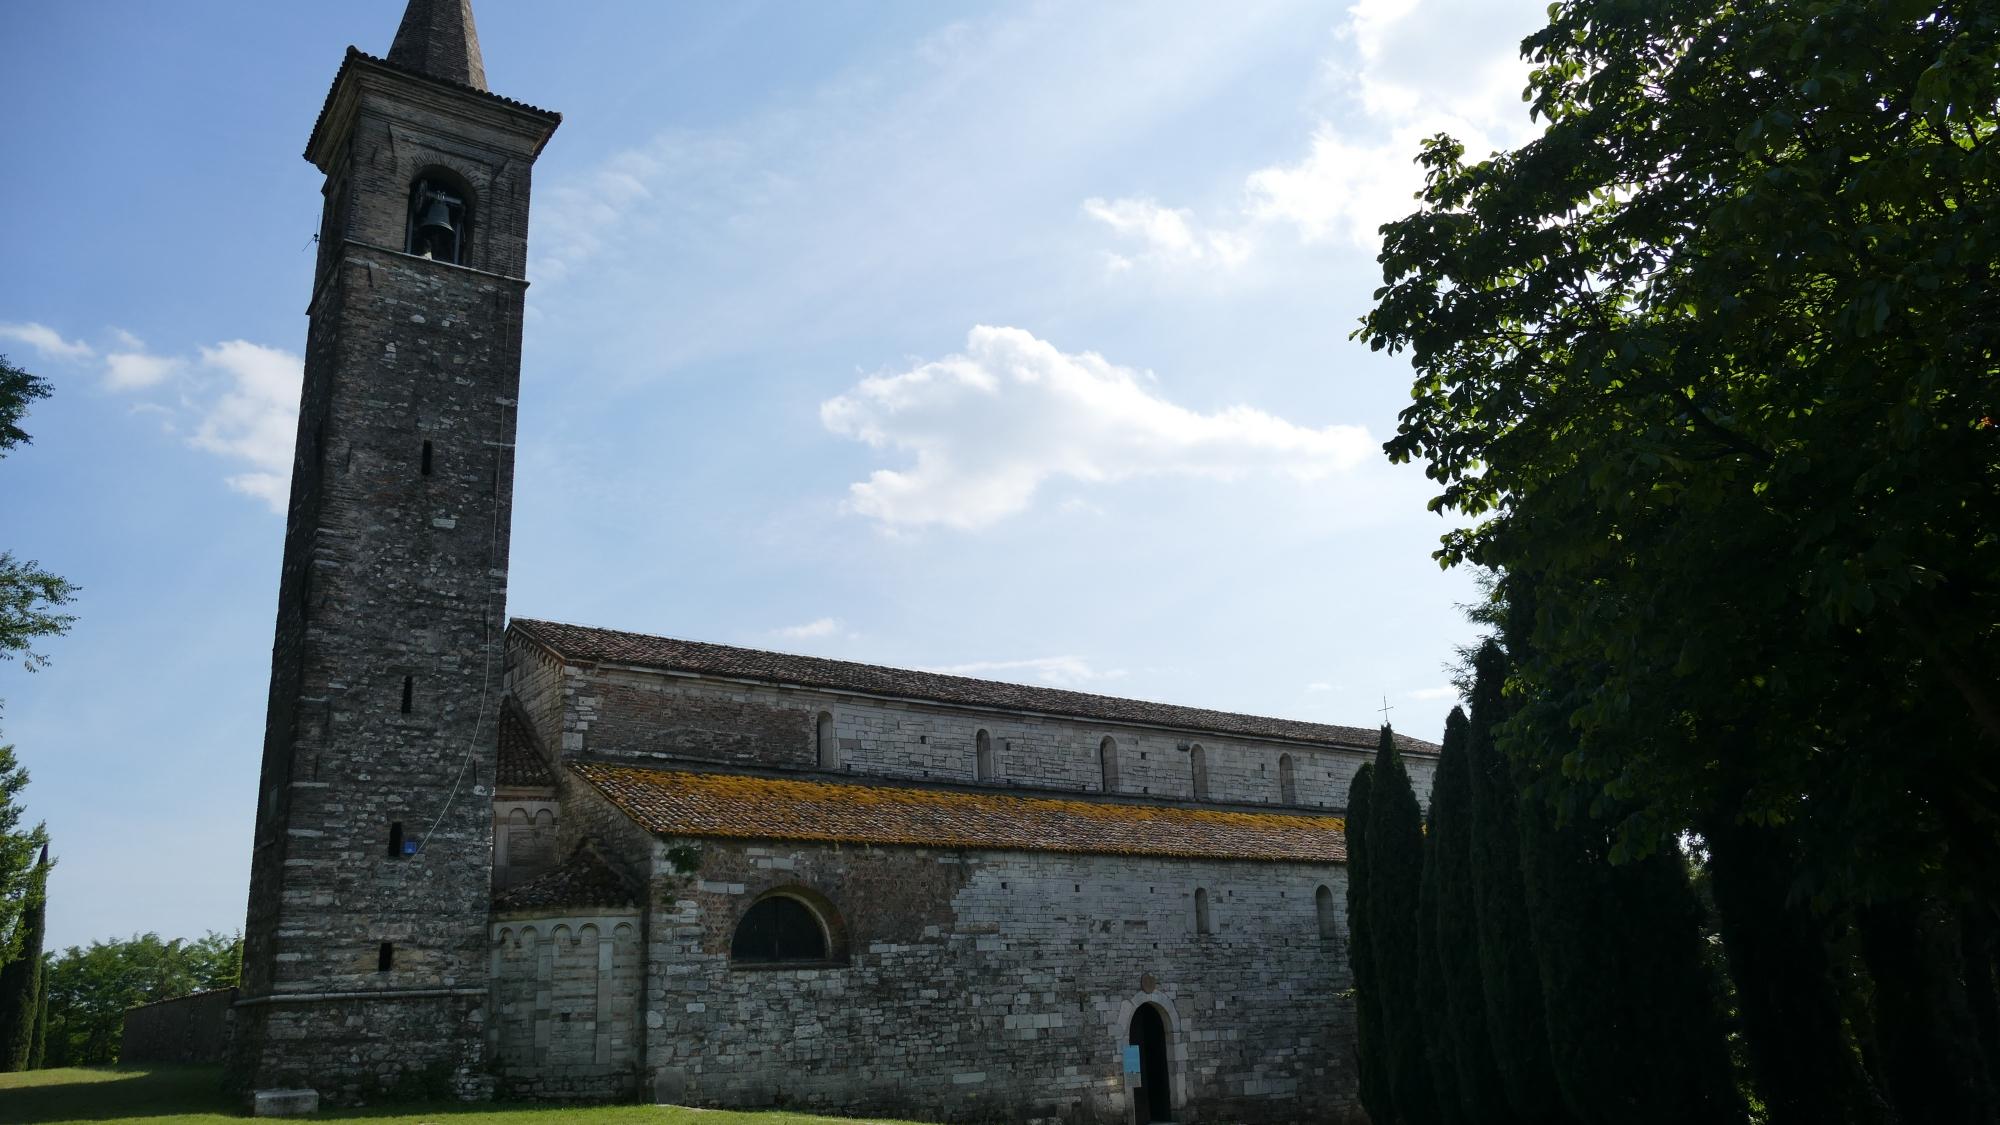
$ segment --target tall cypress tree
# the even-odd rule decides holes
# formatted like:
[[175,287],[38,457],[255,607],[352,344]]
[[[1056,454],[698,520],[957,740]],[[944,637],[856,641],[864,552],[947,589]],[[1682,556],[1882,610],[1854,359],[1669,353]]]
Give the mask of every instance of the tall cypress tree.
[[1435,799],[1433,795],[1432,814],[1423,840],[1424,858],[1418,912],[1417,1012],[1422,1020],[1421,1032],[1434,1096],[1435,1118],[1440,1125],[1463,1125],[1466,1119],[1462,1105],[1445,990],[1443,961],[1438,936],[1438,921],[1441,908],[1438,881]]
[[1497,729],[1505,717],[1502,691],[1508,672],[1507,659],[1496,642],[1488,639],[1475,657],[1475,681],[1466,754],[1472,806],[1471,873],[1477,926],[1480,973],[1487,1005],[1489,1040],[1510,1106],[1519,1119],[1532,1125],[1570,1121],[1554,1075],[1547,1034],[1538,961],[1534,951],[1520,866],[1517,793],[1509,765],[1495,744]]
[[32,1038],[32,1047],[27,1069],[38,1070],[44,1068],[48,1033],[48,1020],[50,1001],[48,984],[49,974],[45,958],[42,974],[42,983]]
[[1610,861],[1611,835],[1599,820],[1556,826],[1552,812],[1539,800],[1524,798],[1520,811],[1523,875],[1541,977],[1552,1062],[1565,1103],[1580,1121],[1600,1125],[1741,1125],[1747,1110],[1735,1088],[1713,976],[1704,963],[1699,910],[1678,852],[1670,850],[1614,868]]
[[1383,1033],[1384,1057],[1397,1118],[1412,1125],[1433,1125],[1437,1116],[1434,1086],[1424,1040],[1422,1003],[1419,994],[1419,912],[1423,865],[1422,813],[1390,727],[1382,727],[1373,773],[1367,834],[1369,922]]
[[1965,972],[1956,917],[1916,898],[1874,904],[1861,911],[1858,921],[1864,957],[1875,986],[1875,1022],[1887,1094],[1904,1121],[1940,1125],[1989,1125],[1996,1120],[1995,1096],[1964,987]]
[[1347,908],[1349,927],[1349,956],[1356,1000],[1356,1046],[1359,1094],[1364,1110],[1375,1125],[1394,1125],[1395,1117],[1383,1050],[1381,1003],[1374,964],[1369,885],[1370,873],[1367,826],[1370,818],[1373,764],[1364,762],[1351,782],[1346,812],[1345,828],[1348,856]]
[[1455,707],[1448,717],[1431,796],[1430,864],[1435,873],[1437,908],[1435,928],[1444,1003],[1443,1016],[1463,1119],[1472,1125],[1501,1125],[1513,1121],[1503,1080],[1494,1061],[1479,960],[1478,931],[1471,866],[1471,798],[1467,756],[1468,720],[1463,710]]
[[0,1073],[28,1069],[33,1050],[36,1016],[40,1007],[45,923],[46,878],[49,862],[47,845],[43,843],[39,861],[32,876],[33,886],[18,922],[21,944],[16,956],[0,969]]

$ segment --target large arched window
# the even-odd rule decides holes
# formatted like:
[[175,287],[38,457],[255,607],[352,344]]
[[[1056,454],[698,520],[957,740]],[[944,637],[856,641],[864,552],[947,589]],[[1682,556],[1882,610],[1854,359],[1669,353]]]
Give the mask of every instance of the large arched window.
[[1333,894],[1327,886],[1320,884],[1315,893],[1319,937],[1324,940],[1334,940],[1337,936],[1337,919]]
[[1209,795],[1209,785],[1205,751],[1198,743],[1190,751],[1192,794],[1196,799],[1207,799]]
[[1118,772],[1117,745],[1113,737],[1107,736],[1101,740],[1098,753],[1101,776],[1101,789],[1106,792],[1116,792],[1118,788]]
[[990,733],[983,729],[977,731],[975,742],[975,775],[977,780],[985,781],[996,777]]
[[825,769],[834,769],[839,767],[839,755],[833,716],[828,711],[818,713],[815,729],[816,760],[819,767]]
[[826,962],[834,959],[828,930],[818,914],[803,901],[790,895],[774,894],[753,904],[738,924],[731,946],[731,961],[744,964],[775,964],[793,962]]
[[1283,754],[1279,761],[1279,778],[1281,803],[1289,805],[1297,802],[1294,764],[1290,754]]
[[407,232],[406,250],[411,254],[453,264],[464,264],[468,261],[473,219],[472,197],[464,181],[449,172],[434,168],[422,174],[412,185]]

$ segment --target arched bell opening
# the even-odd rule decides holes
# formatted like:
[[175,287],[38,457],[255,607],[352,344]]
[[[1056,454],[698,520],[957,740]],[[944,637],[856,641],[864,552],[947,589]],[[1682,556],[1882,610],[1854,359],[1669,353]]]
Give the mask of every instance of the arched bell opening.
[[446,170],[434,168],[418,175],[411,188],[406,248],[409,254],[462,266],[468,261],[475,215],[472,191],[462,178]]

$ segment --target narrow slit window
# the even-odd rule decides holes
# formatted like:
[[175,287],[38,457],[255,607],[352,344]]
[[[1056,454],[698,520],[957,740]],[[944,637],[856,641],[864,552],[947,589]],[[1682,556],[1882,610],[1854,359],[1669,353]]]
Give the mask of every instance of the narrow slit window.
[[400,858],[404,853],[404,834],[402,821],[395,821],[390,823],[387,846],[387,855],[392,858]]
[[1196,933],[1203,935],[1212,933],[1209,898],[1208,893],[1204,888],[1196,888],[1195,896]]
[[386,973],[392,970],[394,958],[394,944],[390,942],[382,942],[379,947],[377,971]]
[[1338,923],[1333,894],[1327,886],[1321,885],[1316,889],[1315,900],[1319,937],[1323,940],[1335,940],[1338,935]]
[[981,781],[990,780],[995,776],[993,756],[990,734],[982,728],[976,735],[975,771],[976,779]]
[[1291,756],[1287,754],[1280,757],[1279,765],[1280,799],[1283,804],[1296,804],[1296,789],[1294,765]]
[[836,769],[839,765],[839,755],[834,720],[830,712],[821,712],[817,718],[815,728],[816,758],[818,766],[823,769]]
[[1209,783],[1205,749],[1198,744],[1192,747],[1190,754],[1192,794],[1195,799],[1201,800],[1209,798]]
[[427,440],[422,443],[420,462],[420,474],[427,477],[433,474],[433,445],[431,441]]
[[407,676],[403,680],[400,708],[401,712],[405,714],[411,713],[413,709],[413,677]]
[[1117,744],[1112,737],[1107,736],[1102,739],[1099,749],[1099,760],[1101,776],[1101,789],[1105,792],[1115,792],[1119,789],[1117,751]]

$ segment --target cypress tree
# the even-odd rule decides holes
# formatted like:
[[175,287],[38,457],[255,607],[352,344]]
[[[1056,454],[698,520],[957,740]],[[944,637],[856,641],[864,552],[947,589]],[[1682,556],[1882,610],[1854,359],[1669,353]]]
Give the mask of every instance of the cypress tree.
[[1461,1125],[1466,1120],[1461,1101],[1445,991],[1444,970],[1438,936],[1438,921],[1441,908],[1438,883],[1435,802],[1433,795],[1432,813],[1424,840],[1424,860],[1418,908],[1417,1012],[1421,1018],[1421,1030],[1436,1110],[1435,1119],[1442,1125]]
[[1488,1017],[1488,1036],[1510,1107],[1520,1120],[1535,1125],[1570,1121],[1553,1072],[1546,1027],[1539,967],[1532,941],[1520,865],[1516,790],[1509,765],[1495,745],[1496,730],[1505,717],[1502,691],[1508,670],[1506,658],[1497,644],[1488,639],[1475,657],[1475,681],[1466,757],[1471,793],[1471,878],[1478,935],[1479,964]]
[[1704,962],[1699,910],[1677,850],[1614,867],[1609,860],[1612,838],[1600,821],[1557,826],[1550,810],[1538,800],[1524,799],[1520,811],[1523,875],[1540,974],[1553,1067],[1566,1105],[1579,1120],[1596,1125],[1740,1125],[1747,1112],[1735,1085],[1713,977]]
[[1348,853],[1347,909],[1349,928],[1349,957],[1356,1001],[1356,1044],[1359,1096],[1364,1110],[1375,1125],[1394,1125],[1395,1119],[1383,1051],[1381,1024],[1381,1003],[1374,967],[1369,885],[1370,875],[1367,825],[1369,821],[1373,763],[1363,763],[1351,783],[1346,812],[1345,831]]
[[35,1021],[40,1007],[45,923],[46,878],[49,861],[45,843],[32,877],[33,885],[17,923],[22,940],[16,956],[0,969],[0,1072],[27,1070],[33,1051]]
[[50,1000],[48,984],[49,972],[45,961],[42,973],[42,982],[33,1033],[31,1053],[27,1069],[38,1070],[44,1068],[48,1033],[48,1019]]
[[1419,914],[1424,848],[1421,810],[1390,727],[1381,729],[1371,788],[1367,839],[1369,920],[1373,950],[1373,965],[1380,1005],[1383,1050],[1392,1101],[1399,1119],[1412,1125],[1432,1125],[1437,1117],[1434,1086],[1423,1034],[1424,1018],[1419,990]]
[[1948,926],[1941,911],[1917,899],[1873,904],[1860,912],[1858,922],[1864,959],[1874,984],[1876,1030],[1887,1094],[1904,1122],[1923,1122],[1927,1125],[1988,1125],[1995,1120],[1995,1099],[1963,983],[1965,975],[1955,917]]
[[1472,1125],[1500,1125],[1512,1121],[1503,1080],[1494,1061],[1479,960],[1478,933],[1471,868],[1471,798],[1467,756],[1468,720],[1463,710],[1455,707],[1448,717],[1431,796],[1430,868],[1435,872],[1437,907],[1435,930],[1444,1003],[1442,1038],[1448,1038],[1463,1119]]
[[1986,1063],[1989,1083],[2000,1090],[2000,973],[1996,973],[1996,962],[2000,962],[2000,942],[1996,942],[1996,929],[1993,908],[1988,904],[1976,901],[1961,910],[1961,943],[1966,965],[1965,979],[1969,1006]]

